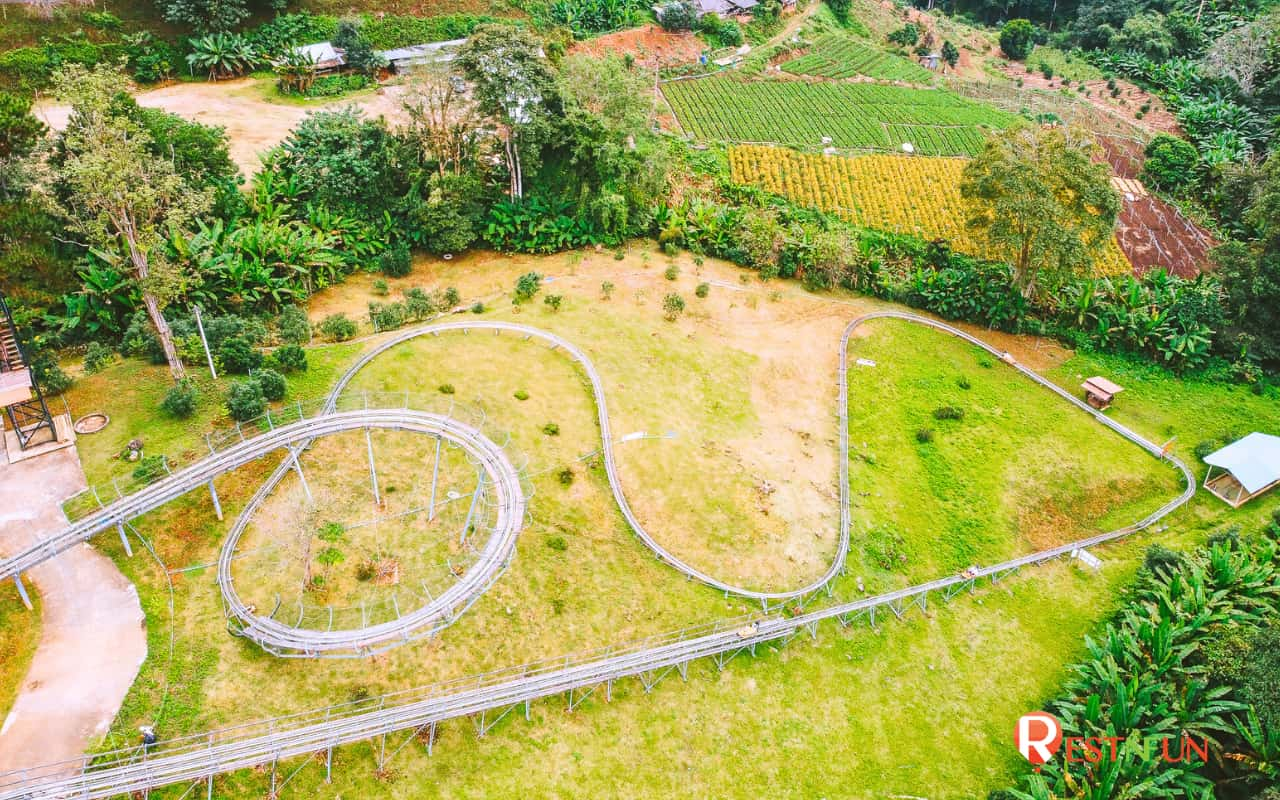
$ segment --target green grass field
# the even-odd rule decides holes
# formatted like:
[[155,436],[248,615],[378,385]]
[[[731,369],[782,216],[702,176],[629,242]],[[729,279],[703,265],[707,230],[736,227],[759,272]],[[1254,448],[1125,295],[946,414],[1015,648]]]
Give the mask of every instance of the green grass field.
[[0,723],[8,713],[22,683],[39,639],[42,617],[39,594],[31,581],[26,579],[25,584],[34,609],[29,612],[22,603],[15,586],[11,581],[4,582],[0,589]]
[[841,79],[859,76],[882,80],[926,84],[933,83],[934,74],[920,65],[842,35],[828,35],[816,39],[806,54],[785,62],[780,67],[787,73],[834,79]]
[[940,137],[913,135],[920,129],[937,130],[945,141],[924,154],[951,155],[971,152],[983,129],[1007,127],[1016,117],[942,90],[859,83],[809,83],[793,81],[741,81],[723,76],[693,80],[669,81],[661,89],[684,129],[700,139],[733,142],[775,143],[813,148],[823,147],[825,136],[835,148],[891,150],[903,141],[932,141]]

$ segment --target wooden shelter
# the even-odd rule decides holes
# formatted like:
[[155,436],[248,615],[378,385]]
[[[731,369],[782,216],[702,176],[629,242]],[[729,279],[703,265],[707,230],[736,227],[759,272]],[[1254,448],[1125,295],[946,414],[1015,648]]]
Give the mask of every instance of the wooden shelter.
[[1100,376],[1096,376],[1087,379],[1082,385],[1087,402],[1096,409],[1103,410],[1109,407],[1116,394],[1124,391],[1122,387]]
[[1206,489],[1235,508],[1275,487],[1280,484],[1280,436],[1254,432],[1205,457],[1204,461],[1210,465],[1203,484]]

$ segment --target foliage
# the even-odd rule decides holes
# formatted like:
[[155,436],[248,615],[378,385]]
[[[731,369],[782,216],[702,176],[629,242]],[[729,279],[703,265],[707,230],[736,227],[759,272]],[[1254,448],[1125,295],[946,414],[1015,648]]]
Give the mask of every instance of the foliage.
[[152,455],[143,457],[137,464],[132,472],[132,478],[144,484],[149,484],[159,479],[168,473],[164,455]]
[[179,63],[178,51],[168,42],[159,38],[150,31],[144,30],[125,36],[123,40],[128,65],[137,81],[144,83],[153,83],[171,78]]
[[512,302],[516,305],[520,305],[532,299],[540,289],[542,279],[541,275],[535,272],[529,272],[522,275],[517,279],[513,293]]
[[783,71],[794,74],[839,79],[860,75],[883,80],[922,83],[931,83],[934,75],[922,66],[899,56],[874,48],[845,35],[829,34],[816,40],[807,54],[785,62],[781,65]]
[[276,321],[276,325],[280,341],[293,345],[299,345],[309,343],[311,336],[311,326],[306,311],[301,307],[294,305],[286,305],[281,311]]
[[1000,46],[1005,55],[1014,60],[1023,60],[1030,54],[1033,44],[1034,33],[1032,24],[1027,19],[1014,19],[1005,23],[1000,30],[999,39]]
[[245,36],[233,33],[211,33],[189,41],[190,52],[185,56],[190,69],[204,71],[210,81],[236,77],[252,70],[263,61],[263,57]]
[[344,314],[340,313],[335,313],[324,318],[319,324],[318,329],[325,338],[337,342],[346,341],[354,337],[357,332],[357,325]]
[[84,369],[86,374],[94,374],[111,365],[115,359],[115,353],[111,348],[97,341],[93,341],[88,344],[84,358]]
[[404,277],[412,271],[412,259],[408,245],[404,243],[397,243],[387,248],[378,258],[378,268],[381,272],[389,277]]
[[903,47],[914,47],[919,40],[921,33],[919,26],[914,23],[907,23],[902,27],[891,32],[887,36],[888,42],[900,45]]
[[685,309],[685,302],[681,296],[675,293],[668,293],[663,300],[663,305],[664,317],[669,321],[675,321]]
[[940,53],[943,61],[953,69],[957,66],[960,56],[959,50],[956,47],[950,40],[944,40]]
[[248,421],[263,414],[266,409],[265,399],[261,387],[257,381],[251,379],[236,382],[231,385],[226,396],[226,404],[228,412],[232,419],[241,422]]
[[1052,289],[1069,276],[1085,272],[1095,256],[1111,238],[1120,207],[1119,199],[1110,183],[1107,166],[1095,160],[1097,145],[1086,135],[1070,134],[1058,129],[1020,128],[990,138],[982,153],[965,167],[960,192],[969,203],[968,226],[986,237],[993,247],[1004,251],[1013,265],[1015,281],[1027,298],[1044,289]]
[[550,311],[555,312],[559,310],[563,302],[563,296],[556,294],[549,294],[544,297],[544,305],[546,305]]
[[[0,91],[0,169],[4,168],[10,161],[24,158],[32,152],[45,133],[46,126],[31,114],[31,98]],[[4,185],[0,184],[0,197],[5,197]]]
[[265,360],[265,364],[282,373],[288,373],[306,371],[308,367],[306,352],[300,345],[290,344],[278,348]]
[[837,20],[843,24],[848,20],[851,6],[851,0],[824,0]]
[[589,36],[635,26],[644,19],[648,7],[644,0],[551,0],[546,12],[546,19],[553,24],[569,28],[578,39]]
[[219,360],[226,371],[237,374],[247,374],[261,366],[264,356],[246,338],[239,336],[232,336],[223,341],[216,351]]
[[[252,13],[246,0],[161,0],[160,5],[166,20],[171,24],[185,26],[201,34],[232,31]],[[273,10],[283,10],[284,3],[279,0],[272,0]]]
[[1251,202],[1245,212],[1245,220],[1259,235],[1253,243],[1228,242],[1211,253],[1222,281],[1228,329],[1232,344],[1239,352],[1271,369],[1280,368],[1280,232],[1274,223],[1280,213],[1280,157],[1273,155],[1265,164]]
[[345,18],[338,23],[332,41],[334,47],[342,50],[346,64],[350,68],[364,75],[371,75],[387,65],[385,59],[375,53],[373,46],[364,34],[359,20]]
[[659,6],[656,13],[659,21],[664,30],[671,32],[678,32],[691,30],[697,22],[697,7],[689,0],[669,0]]
[[553,422],[549,422],[542,427],[542,431],[545,435],[552,436],[558,435],[560,431],[558,424]]
[[695,289],[695,296],[699,298],[705,298],[709,295],[710,289],[710,284],[703,282],[697,285]]
[[370,323],[377,332],[396,329],[403,326],[410,318],[410,312],[406,305],[398,302],[384,303],[370,302],[368,306],[368,314]]
[[1198,155],[1194,146],[1179,138],[1162,133],[1156,135],[1146,146],[1141,178],[1146,182],[1159,188],[1176,191],[1187,186],[1194,178],[1194,169],[1198,160]]
[[275,370],[265,368],[259,370],[254,374],[253,379],[259,386],[265,400],[273,402],[282,400],[285,394],[287,385],[285,377]]
[[198,403],[199,393],[194,383],[188,379],[179,382],[167,391],[161,403],[161,409],[167,414],[178,419],[188,419],[194,414]]

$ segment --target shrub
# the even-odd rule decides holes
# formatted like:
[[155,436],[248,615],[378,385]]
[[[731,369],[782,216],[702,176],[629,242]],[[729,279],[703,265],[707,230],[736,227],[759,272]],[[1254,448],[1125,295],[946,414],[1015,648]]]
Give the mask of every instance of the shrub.
[[527,400],[530,396],[528,392],[524,389],[520,389],[515,392],[513,396],[519,401],[523,401]]
[[1155,573],[1160,571],[1169,572],[1176,570],[1183,560],[1180,554],[1159,544],[1151,544],[1146,551],[1144,559],[1144,565],[1148,571]]
[[386,297],[389,293],[389,286],[384,279],[375,279],[372,284],[372,291],[378,296]]
[[1200,441],[1193,449],[1193,455],[1200,461],[1217,450],[1222,446],[1221,440],[1215,439],[1208,439]]
[[517,280],[513,293],[513,304],[520,305],[530,300],[536,295],[540,288],[542,276],[535,272],[529,272],[520,276]]
[[242,423],[264,414],[266,407],[263,392],[258,382],[253,380],[235,382],[228,391],[226,398],[226,405],[231,418]]
[[915,23],[908,23],[902,27],[888,34],[887,38],[889,42],[900,45],[904,47],[912,47],[916,45],[920,37],[920,29]]
[[455,388],[452,384],[448,383],[444,383],[438,387],[438,391],[443,394],[450,395],[455,394]]
[[60,366],[49,349],[36,349],[32,357],[31,368],[34,376],[44,394],[48,396],[58,395],[70,388],[73,382],[71,378]]
[[934,434],[932,430],[928,428],[922,428],[916,431],[916,441],[923,444],[932,442],[934,438]]
[[602,299],[606,301],[610,299],[615,287],[613,283],[609,281],[604,281],[601,285],[600,290]]
[[341,523],[331,521],[325,523],[316,534],[320,540],[331,543],[340,541],[344,538],[345,530]]
[[241,336],[232,336],[221,343],[217,351],[219,358],[224,369],[228,372],[238,374],[246,374],[262,365],[263,355],[245,338]]
[[679,267],[673,264],[673,265],[668,266],[664,272],[664,277],[669,281],[675,281],[678,277],[680,273]]
[[971,384],[967,377],[962,376],[957,379],[956,383],[959,388],[965,390],[971,389]]
[[447,310],[458,306],[461,301],[460,293],[456,287],[447,287],[444,291],[442,296],[444,309]]
[[543,426],[542,431],[545,435],[552,436],[558,435],[560,431],[558,424],[551,422],[553,423],[548,423]]
[[378,331],[394,330],[404,325],[409,316],[407,307],[402,303],[379,303],[371,302],[368,306],[368,315],[372,326]]
[[423,290],[415,287],[404,291],[405,298],[404,303],[408,316],[417,322],[429,317],[436,312],[435,304],[431,297]]
[[290,305],[284,307],[277,318],[276,324],[280,340],[286,344],[299,345],[308,343],[311,337],[311,326],[305,310],[297,306]]
[[965,413],[962,408],[951,406],[943,406],[936,408],[933,412],[933,417],[937,420],[960,420],[964,418]]
[[1044,78],[1048,80],[1052,79],[1054,75],[1054,71],[1052,67],[1049,63],[1042,61],[1039,65],[1039,69]]
[[671,292],[664,297],[663,306],[665,318],[669,321],[675,321],[678,317],[685,309],[685,302],[681,296]]
[[142,458],[133,470],[132,475],[134,479],[144,483],[151,483],[167,474],[164,455],[153,455]]
[[550,310],[554,312],[560,309],[563,299],[563,295],[553,294],[544,297],[544,303]]
[[1010,58],[1016,60],[1024,60],[1030,53],[1033,45],[1034,29],[1031,23],[1025,19],[1014,19],[1005,23],[1000,32],[999,39],[1001,50]]
[[709,295],[710,287],[708,283],[704,282],[697,285],[695,292],[696,297],[701,298],[705,298]]
[[284,374],[300,371],[306,371],[308,367],[306,351],[301,347],[295,344],[289,344],[276,349],[271,356],[271,361],[275,369]]
[[355,576],[358,581],[363,582],[367,582],[376,577],[377,571],[377,566],[372,560],[366,560],[358,564],[355,571]]
[[196,409],[199,395],[195,385],[189,380],[183,380],[168,390],[163,399],[160,406],[163,411],[173,417],[180,419],[186,419],[192,416]]
[[561,485],[568,486],[572,484],[575,476],[571,467],[565,467],[558,471],[557,477]]
[[115,352],[104,344],[95,341],[88,344],[84,358],[84,369],[87,374],[93,374],[100,371],[110,365],[115,360]]
[[561,536],[555,535],[547,538],[546,543],[549,548],[558,552],[563,552],[567,550],[567,541]]
[[487,310],[483,302],[477,302],[472,305],[470,309],[471,313],[479,315],[482,314]]
[[412,260],[410,250],[407,244],[399,243],[389,247],[378,256],[378,268],[385,275],[392,277],[402,277],[408,275],[412,269]]
[[277,371],[265,368],[255,372],[254,379],[258,384],[262,394],[265,399],[272,402],[277,402],[283,399],[287,386],[286,378]]
[[319,552],[316,558],[317,562],[325,566],[333,566],[345,561],[345,555],[342,551],[335,547],[330,546],[323,549]]
[[1184,188],[1194,179],[1194,171],[1199,158],[1196,149],[1191,143],[1176,137],[1161,133],[1156,135],[1147,146],[1145,150],[1146,159],[1143,164],[1141,176],[1144,181],[1159,188],[1174,191]]
[[335,313],[322,320],[318,327],[321,334],[332,341],[340,342],[352,339],[357,334],[357,325],[343,313]]
[[663,29],[669,32],[688,31],[692,29],[697,20],[697,8],[687,0],[672,0],[661,5],[657,9],[657,17]]

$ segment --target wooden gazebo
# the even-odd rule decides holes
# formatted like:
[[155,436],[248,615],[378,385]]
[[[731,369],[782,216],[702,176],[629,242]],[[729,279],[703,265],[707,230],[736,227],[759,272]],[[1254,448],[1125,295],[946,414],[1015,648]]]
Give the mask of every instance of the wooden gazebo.
[[1104,410],[1109,407],[1116,394],[1124,391],[1122,387],[1101,376],[1096,376],[1087,379],[1082,385],[1087,402],[1092,406],[1100,410]]

